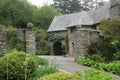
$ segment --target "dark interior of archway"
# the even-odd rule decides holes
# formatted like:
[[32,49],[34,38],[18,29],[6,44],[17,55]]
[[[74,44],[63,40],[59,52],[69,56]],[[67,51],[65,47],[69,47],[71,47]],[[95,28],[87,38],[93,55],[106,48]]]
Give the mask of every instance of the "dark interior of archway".
[[63,55],[62,49],[61,45],[62,47],[62,43],[59,42],[55,42],[53,46],[54,46],[53,49],[54,55]]

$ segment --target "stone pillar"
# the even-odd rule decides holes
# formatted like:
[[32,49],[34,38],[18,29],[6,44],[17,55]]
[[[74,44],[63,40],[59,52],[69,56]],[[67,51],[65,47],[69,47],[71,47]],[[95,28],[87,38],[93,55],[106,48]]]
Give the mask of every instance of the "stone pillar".
[[75,41],[75,61],[76,61],[80,58],[84,58],[88,50],[88,48],[90,44],[90,30],[76,30],[76,34],[75,38],[76,36]]
[[2,30],[1,25],[0,28],[0,56],[3,56],[7,51],[7,44],[6,35],[6,31]]
[[120,0],[110,0],[110,14],[111,18],[115,18],[119,19],[120,17]]
[[28,23],[27,26],[26,33],[25,31],[26,39],[26,52],[29,53],[36,53],[36,42],[35,31],[32,29],[33,25],[32,23]]
[[49,41],[50,51],[50,55],[54,55],[53,49],[54,45],[54,42]]
[[100,32],[96,30],[88,29],[76,28],[75,35],[75,61],[76,61],[80,58],[84,58],[87,54],[90,44],[95,42],[99,42],[100,34]]
[[90,33],[91,39],[91,43],[98,43],[100,40],[100,31],[96,30],[91,30],[91,35]]
[[[73,57],[75,52],[75,44],[74,46],[75,42],[75,31],[76,33],[75,28],[71,28],[73,27],[69,28],[68,29],[68,41],[69,53],[68,51],[69,54],[67,55]],[[71,31],[72,29],[72,33]]]

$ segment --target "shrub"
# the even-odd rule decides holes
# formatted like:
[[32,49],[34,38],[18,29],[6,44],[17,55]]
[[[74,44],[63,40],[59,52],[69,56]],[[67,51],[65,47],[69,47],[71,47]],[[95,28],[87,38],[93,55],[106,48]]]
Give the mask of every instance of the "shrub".
[[84,79],[80,77],[82,76],[78,76],[77,74],[72,74],[64,72],[58,72],[53,74],[47,75],[39,79],[40,80],[84,80]]
[[35,76],[28,79],[31,80],[38,80],[38,78],[42,77],[42,76],[54,73],[58,71],[57,67],[52,66],[48,66],[48,61],[45,59],[39,57],[34,54],[27,54],[29,55],[34,59],[37,64],[37,67],[35,72]]
[[114,80],[116,79],[109,74],[102,71],[97,70],[93,69],[87,69],[89,70],[85,70],[85,80]]
[[109,74],[102,71],[97,70],[93,69],[90,68],[90,69],[85,70],[85,76],[84,78],[78,70],[76,73],[71,73],[73,74],[64,72],[59,72],[52,74],[41,77],[39,80],[114,80],[116,79]]
[[114,59],[116,60],[120,60],[120,51],[116,52],[114,55]]
[[12,28],[8,28],[7,31],[7,46],[9,51],[10,51],[14,49],[18,50],[19,51],[25,51],[26,43],[25,39],[23,37],[23,39],[18,37],[17,30],[18,29]]
[[39,77],[41,77],[45,75],[51,74],[57,72],[59,70],[55,67],[51,66],[40,66],[38,69],[38,73],[37,73]]
[[120,61],[114,61],[110,63],[105,65],[105,69],[103,69],[109,72],[116,73],[114,74],[119,74],[120,76]]
[[48,61],[45,59],[39,57],[34,54],[27,54],[29,55],[35,60],[38,65],[48,65]]
[[79,64],[87,66],[91,66],[95,64],[95,61],[92,60],[88,58],[84,58],[80,59],[76,62]]
[[[103,39],[103,43],[98,45],[97,43],[91,43],[91,45],[89,46],[88,55],[90,55],[87,57],[92,56],[92,58],[94,58],[95,60],[97,59],[98,61],[103,61],[106,60],[107,61],[113,60],[113,53],[117,52],[115,50],[114,47],[110,44],[110,41],[106,39],[105,38]],[[95,57],[98,57],[95,59]],[[96,54],[95,53],[96,53]],[[97,54],[97,55],[96,55]],[[98,58],[98,59],[97,58]]]
[[10,80],[25,80],[25,78],[33,77],[36,69],[36,64],[34,60],[28,55],[23,52],[19,52],[15,50],[14,50],[10,52],[9,52],[3,57],[0,59],[0,72],[1,70],[0,75],[0,79],[3,80],[8,78]]
[[105,62],[105,58],[103,57],[99,54],[92,54],[88,57],[91,59],[98,62]]
[[79,59],[77,62],[78,64],[87,66],[91,67],[102,70],[110,72],[117,74],[119,74],[120,76],[120,61],[114,61],[110,63],[104,63],[96,62],[88,58],[86,59]]

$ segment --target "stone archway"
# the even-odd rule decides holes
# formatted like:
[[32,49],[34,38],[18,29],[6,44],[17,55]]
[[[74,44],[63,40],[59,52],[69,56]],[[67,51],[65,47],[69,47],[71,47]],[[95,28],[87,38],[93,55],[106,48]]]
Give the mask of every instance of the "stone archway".
[[62,43],[60,42],[55,42],[53,45],[53,51],[54,55],[63,55],[62,48]]

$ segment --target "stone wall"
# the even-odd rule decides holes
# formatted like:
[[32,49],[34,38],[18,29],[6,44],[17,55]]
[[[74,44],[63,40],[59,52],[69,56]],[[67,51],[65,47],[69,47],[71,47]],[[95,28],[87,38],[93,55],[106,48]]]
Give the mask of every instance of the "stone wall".
[[75,45],[75,54],[74,52],[75,56],[74,54],[75,60],[75,61],[79,59],[80,58],[82,58],[86,56],[88,51],[88,49],[91,43],[98,42],[99,42],[100,38],[100,32],[98,30],[90,29],[86,28],[86,30],[84,27],[84,29],[80,27],[78,28],[76,28],[74,35],[75,33],[74,37],[75,36],[74,40],[75,39],[74,41]]
[[90,44],[90,30],[84,30],[86,29],[82,30],[76,30],[76,34],[75,43],[75,60],[78,60],[78,58],[82,58],[85,57],[86,54],[89,46]]
[[[29,53],[36,53],[36,41],[35,37],[36,38],[35,36],[35,32],[32,28],[31,30],[27,29],[18,29],[15,31],[17,36],[16,38],[26,42],[25,46],[26,48],[26,52]],[[6,32],[8,31],[5,30],[1,30],[0,28],[0,56],[4,55],[7,51],[8,49],[7,44],[8,46],[7,41],[7,34],[10,34]],[[22,44],[20,43],[15,43],[18,44]]]
[[36,40],[35,37],[36,39],[35,35],[35,31],[32,29],[26,29],[25,33],[26,45],[26,52],[29,53],[36,53]]
[[74,56],[75,50],[75,26],[73,27],[68,28],[68,42],[69,48],[69,52],[68,56]]
[[0,56],[3,56],[7,51],[7,46],[6,35],[6,31],[2,30],[0,30]]
[[16,30],[17,38],[21,40],[25,40],[25,29],[18,29]]
[[111,0],[110,3],[111,3],[110,12],[111,18],[118,18],[119,20],[120,16],[120,0]]

